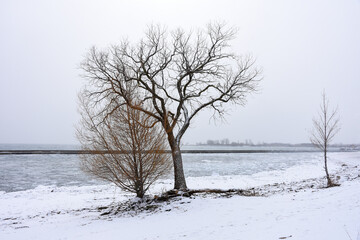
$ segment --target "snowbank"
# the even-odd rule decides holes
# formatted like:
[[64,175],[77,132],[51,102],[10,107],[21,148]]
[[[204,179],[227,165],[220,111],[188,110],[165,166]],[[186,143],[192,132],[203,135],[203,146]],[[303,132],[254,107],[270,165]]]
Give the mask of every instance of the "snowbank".
[[[114,216],[100,216],[100,208],[134,197],[132,195],[121,192],[112,185],[73,187],[40,186],[35,189],[20,192],[0,193],[0,239],[165,239],[217,239],[292,239],[311,240],[309,239],[360,240],[360,153],[353,153],[345,159],[339,154],[330,166],[330,172],[337,176],[342,186],[331,188],[308,188],[304,179],[311,179],[320,186],[326,182],[321,164],[298,166],[281,171],[264,172],[248,176],[214,176],[188,179],[188,185],[194,188],[247,188],[254,187],[271,189],[283,184],[285,191],[274,191],[266,197],[248,197],[234,196],[230,198],[221,198],[214,196],[190,198],[183,198],[164,206],[162,211],[154,213],[142,213],[134,217]],[[151,190],[152,195],[172,188],[172,182],[164,180]],[[274,184],[269,186],[264,184]]]

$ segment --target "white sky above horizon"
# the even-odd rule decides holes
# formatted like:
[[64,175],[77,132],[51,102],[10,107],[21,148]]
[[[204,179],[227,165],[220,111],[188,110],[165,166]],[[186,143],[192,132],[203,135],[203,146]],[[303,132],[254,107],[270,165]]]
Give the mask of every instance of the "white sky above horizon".
[[223,21],[239,29],[238,37],[232,42],[233,50],[239,54],[252,54],[257,60],[257,65],[263,69],[263,79],[260,85],[260,92],[249,96],[246,107],[230,106],[226,122],[209,122],[210,112],[201,113],[184,136],[183,143],[204,142],[209,139],[220,139],[227,138],[231,141],[244,141],[249,138],[254,142],[285,142],[294,143],[309,142],[309,132],[312,127],[312,119],[317,113],[324,88],[332,106],[338,106],[342,128],[333,143],[360,143],[360,47],[360,0],[271,0],[225,0],[221,1],[189,0],[145,0],[123,1],[108,0],[48,1],[3,0],[0,4],[0,143],[34,143],[67,144],[77,143],[74,127],[80,118],[77,112],[77,94],[84,83],[78,66],[91,46],[105,47],[127,37],[135,43],[141,38],[146,27],[153,23],[165,24],[169,29],[180,27],[189,30],[203,27],[210,21]]

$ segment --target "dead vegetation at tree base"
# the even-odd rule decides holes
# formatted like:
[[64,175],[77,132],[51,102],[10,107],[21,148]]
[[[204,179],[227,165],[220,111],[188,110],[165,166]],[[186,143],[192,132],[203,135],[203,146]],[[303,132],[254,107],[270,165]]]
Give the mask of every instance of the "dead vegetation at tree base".
[[213,197],[217,198],[226,197],[228,198],[236,195],[241,196],[245,196],[249,197],[254,196],[260,196],[253,188],[245,190],[241,189],[230,189],[226,190],[220,189],[195,189],[191,190],[181,191],[175,189],[167,191],[158,196],[158,195],[152,196],[154,197],[147,196],[141,199],[137,198],[132,199],[113,205],[106,207],[99,207],[97,210],[101,212],[100,216],[135,216],[139,214],[144,212],[149,214],[159,212],[159,211],[166,212],[171,211],[177,208],[177,205],[180,205],[190,203],[190,199],[193,199],[197,197]]
[[[131,217],[143,213],[151,214],[159,212],[169,212],[181,208],[181,205],[191,203],[191,200],[197,198],[229,198],[234,196],[257,197],[268,197],[275,194],[292,193],[304,192],[309,190],[313,192],[329,188],[327,185],[327,179],[325,176],[321,178],[316,178],[306,179],[294,182],[273,183],[246,189],[193,189],[188,189],[184,191],[180,191],[174,189],[164,192],[160,195],[150,196],[145,196],[143,199],[137,198],[132,199],[106,207],[102,207],[98,208],[100,215],[105,217],[118,216]],[[350,168],[358,168],[358,166],[351,166],[343,164],[339,170],[330,176],[333,180],[333,187],[340,186],[340,183],[346,181],[352,181],[360,178],[360,174],[356,171],[351,171]]]
[[325,188],[337,187],[342,185],[337,183],[336,183],[332,183]]
[[[152,214],[158,212],[167,212],[177,208],[178,205],[190,203],[192,199],[199,197],[204,198],[230,198],[234,196],[257,197],[265,197],[271,195],[270,193],[277,193],[289,190],[284,188],[283,184],[275,184],[271,185],[267,185],[260,187],[245,189],[247,190],[241,189],[189,189],[185,191],[181,191],[174,189],[165,192],[160,195],[150,196],[145,196],[143,199],[137,198],[132,199],[106,207],[99,207],[97,210],[101,212],[100,216],[125,216],[132,217],[142,213]],[[303,188],[313,188],[308,186]]]
[[218,195],[219,197],[223,197],[236,195],[245,196],[258,196],[258,194],[252,189],[245,190],[241,189],[230,189],[226,190],[222,189],[195,189],[191,190],[181,191],[175,190],[171,190],[164,193],[159,196],[154,195],[154,200],[157,202],[162,202],[170,200],[171,198],[178,197],[190,197],[200,195]]

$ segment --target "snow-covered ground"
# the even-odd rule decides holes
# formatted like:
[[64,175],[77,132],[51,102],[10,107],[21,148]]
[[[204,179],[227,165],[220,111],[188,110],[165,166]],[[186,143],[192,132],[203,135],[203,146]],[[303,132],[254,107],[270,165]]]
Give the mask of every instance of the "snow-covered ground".
[[[334,153],[330,167],[330,172],[341,183],[341,187],[321,188],[325,185],[324,172],[320,161],[318,165],[310,164],[299,165],[278,171],[269,171],[243,176],[236,175],[228,176],[189,177],[187,181],[190,188],[252,188],[261,195],[255,197],[233,196],[228,198],[217,195],[201,195],[190,198],[183,197],[169,203],[164,203],[160,210],[153,212],[144,212],[134,215],[112,215],[100,216],[104,207],[113,206],[134,196],[121,191],[110,184],[94,186],[70,187],[40,186],[31,190],[6,193],[0,191],[0,239],[150,239],[217,239],[267,239],[295,239],[360,240],[360,152],[353,153]],[[172,188],[171,180],[162,180],[152,188],[150,194],[158,194]]]

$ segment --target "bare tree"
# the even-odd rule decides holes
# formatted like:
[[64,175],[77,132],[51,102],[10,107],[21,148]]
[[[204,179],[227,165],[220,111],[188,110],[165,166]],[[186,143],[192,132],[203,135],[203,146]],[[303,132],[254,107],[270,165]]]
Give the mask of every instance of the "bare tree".
[[86,172],[99,178],[113,183],[124,190],[136,193],[137,197],[142,198],[151,185],[161,176],[168,173],[171,168],[171,156],[165,152],[167,145],[166,137],[158,127],[153,125],[154,120],[149,116],[140,111],[131,108],[126,105],[116,109],[109,117],[105,118],[92,108],[86,97],[81,96],[81,109],[82,119],[80,127],[77,132],[77,136],[81,143],[83,150],[95,152],[94,154],[87,154],[81,155],[81,159],[82,169]]
[[324,161],[324,167],[326,175],[328,188],[335,185],[332,181],[329,174],[328,169],[328,153],[329,145],[335,136],[340,130],[338,113],[337,108],[329,111],[329,102],[324,91],[322,95],[322,101],[320,106],[320,110],[318,118],[313,118],[313,130],[310,139],[313,145],[320,149],[323,153]]
[[[246,101],[246,96],[257,89],[259,71],[254,66],[254,60],[250,57],[239,57],[229,51],[229,43],[235,36],[236,31],[221,24],[209,24],[206,29],[187,33],[179,28],[169,33],[160,26],[150,26],[145,37],[136,45],[132,45],[127,41],[123,41],[118,45],[111,46],[108,50],[97,50],[94,46],[89,52],[86,58],[81,65],[84,72],[84,77],[90,81],[87,87],[87,95],[94,105],[101,105],[106,117],[118,108],[125,105],[143,112],[159,123],[165,131],[172,154],[174,170],[174,189],[187,189],[183,168],[182,158],[180,150],[180,142],[195,116],[203,110],[209,108],[214,110],[214,117],[222,117],[225,112],[224,104],[230,103],[244,105]],[[139,105],[132,105],[126,83],[135,82],[142,101]],[[142,107],[145,103],[151,104],[151,108],[146,109]]]

